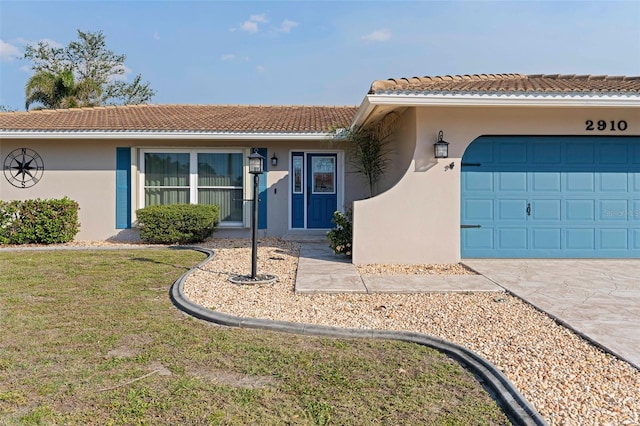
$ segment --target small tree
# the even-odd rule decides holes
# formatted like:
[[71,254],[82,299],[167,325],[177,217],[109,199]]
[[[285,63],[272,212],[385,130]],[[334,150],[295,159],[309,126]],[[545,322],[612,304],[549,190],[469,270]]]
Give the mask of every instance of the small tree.
[[60,105],[77,106],[90,106],[110,104],[138,104],[150,101],[155,93],[147,81],[143,83],[140,75],[136,76],[131,84],[121,80],[126,70],[124,63],[127,55],[117,54],[107,48],[104,34],[100,31],[96,32],[85,32],[78,30],[78,40],[70,42],[66,47],[55,47],[43,42],[25,47],[24,59],[29,60],[34,73],[26,88],[26,99],[27,109],[33,102],[40,102],[46,107],[60,107]]
[[384,174],[391,160],[388,155],[393,151],[390,149],[391,136],[398,120],[399,114],[395,112],[391,112],[375,123],[365,126],[357,126],[347,129],[342,129],[334,132],[340,140],[347,142],[347,158],[356,173],[360,173],[366,178],[368,185],[370,198],[374,195],[376,186],[380,179]]

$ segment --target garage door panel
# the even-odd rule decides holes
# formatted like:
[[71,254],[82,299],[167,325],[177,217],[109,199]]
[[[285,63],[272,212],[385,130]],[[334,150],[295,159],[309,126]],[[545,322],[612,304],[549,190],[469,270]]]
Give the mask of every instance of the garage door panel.
[[621,228],[613,229],[600,229],[600,236],[599,234],[600,242],[600,248],[607,250],[629,250],[629,229],[625,228]]
[[493,144],[490,145],[470,144],[464,154],[465,160],[466,162],[473,163],[490,164],[494,163],[494,148]]
[[525,250],[529,247],[528,240],[528,231],[526,227],[505,227],[497,230],[497,248],[500,250]]
[[596,246],[595,237],[595,230],[592,228],[568,228],[565,230],[566,238],[566,245],[567,249],[578,250],[594,250]]
[[628,221],[630,212],[627,200],[600,200],[600,206],[599,219],[605,222],[611,222]]
[[464,215],[463,220],[466,222],[488,221],[492,221],[494,216],[493,207],[494,199],[474,199],[472,200],[465,200],[464,211]]
[[494,250],[494,240],[493,235],[494,231],[492,227],[481,227],[483,228],[465,229],[462,230],[462,245],[467,251],[479,253],[488,250]]
[[565,164],[574,165],[591,166],[595,164],[595,148],[593,144],[589,144],[578,142],[571,142],[566,144]]
[[638,144],[631,144],[630,147],[630,164],[638,166],[640,166],[640,144],[636,143]]
[[536,192],[560,192],[562,179],[561,178],[561,173],[557,172],[532,172],[531,175],[531,186],[530,190]]
[[640,229],[632,229],[631,232],[631,248],[635,250],[640,250]]
[[629,186],[629,177],[627,173],[621,173],[608,172],[604,173],[599,173],[599,190],[602,192],[628,192]]
[[599,146],[599,157],[598,155],[599,164],[606,165],[619,165],[628,163],[628,145],[619,143],[600,143]]
[[595,210],[595,200],[575,199],[571,199],[569,200],[565,200],[565,204],[566,214],[564,219],[568,222],[575,221],[594,221],[596,217]]
[[463,190],[476,193],[481,192],[494,192],[493,178],[493,174],[489,173],[469,173],[462,177]]
[[498,208],[497,217],[501,220],[515,220],[522,221],[526,220],[527,199],[504,199],[497,201],[497,210]]
[[528,164],[528,156],[527,143],[523,142],[505,142],[503,143],[498,143],[497,152],[498,153],[497,160],[500,164]]
[[496,173],[495,175],[497,182],[497,187],[499,191],[510,192],[527,192],[527,172],[503,172],[501,173]]
[[552,199],[550,200],[532,200],[531,205],[531,216],[533,220],[550,221],[560,221],[562,214],[561,204],[561,200],[557,199]]
[[557,227],[558,228],[539,228],[533,229],[531,233],[532,247],[533,250],[560,250],[562,246],[561,242],[562,236],[561,228]]
[[570,172],[565,174],[565,180],[566,182],[565,191],[574,192],[593,192],[595,189],[595,178],[594,173],[590,172]]
[[531,162],[533,165],[540,166],[557,165],[562,163],[562,151],[561,146],[555,143],[538,142],[533,144],[532,145],[532,151]]
[[[474,161],[468,160],[466,151],[462,161],[477,163],[472,167],[462,167],[462,224],[480,226],[462,229],[462,257],[508,257],[640,258],[640,137],[481,137],[468,147],[475,155]],[[482,163],[478,158],[492,158],[492,163]]]

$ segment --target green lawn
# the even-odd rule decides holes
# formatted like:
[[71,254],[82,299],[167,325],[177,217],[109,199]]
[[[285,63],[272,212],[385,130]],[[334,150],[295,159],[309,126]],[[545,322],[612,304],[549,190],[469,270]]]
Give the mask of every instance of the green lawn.
[[229,424],[443,424],[447,425],[508,424],[504,414],[470,374],[435,351],[421,346],[396,342],[327,339],[218,327],[189,317],[176,310],[169,300],[168,290],[173,281],[204,257],[198,252],[165,249],[146,250],[90,251],[0,252],[0,425],[42,425]]

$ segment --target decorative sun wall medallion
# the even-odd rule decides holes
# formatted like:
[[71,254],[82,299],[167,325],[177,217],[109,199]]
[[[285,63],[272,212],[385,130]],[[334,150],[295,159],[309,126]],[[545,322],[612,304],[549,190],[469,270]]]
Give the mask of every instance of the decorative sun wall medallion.
[[41,180],[44,172],[44,165],[42,157],[33,150],[26,148],[20,148],[10,152],[4,160],[4,175],[11,185],[20,188],[28,188],[33,186]]

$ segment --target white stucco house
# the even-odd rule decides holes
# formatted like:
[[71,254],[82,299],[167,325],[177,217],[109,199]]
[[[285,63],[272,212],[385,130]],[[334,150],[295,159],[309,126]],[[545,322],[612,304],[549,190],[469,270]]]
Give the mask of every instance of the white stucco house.
[[[640,258],[640,77],[498,74],[409,78],[374,81],[359,107],[287,106],[149,105],[0,113],[0,154],[5,176],[0,178],[0,200],[68,197],[80,203],[81,239],[136,239],[135,209],[158,203],[215,203],[221,207],[221,235],[246,236],[249,229],[251,188],[247,157],[254,148],[267,158],[268,170],[260,179],[260,235],[276,236],[328,230],[333,211],[354,208],[354,263],[455,263],[466,257],[557,258]],[[349,171],[348,146],[330,136],[332,129],[372,124],[391,112],[401,115],[393,135],[390,167],[378,186],[379,194],[369,199],[364,179]],[[434,148],[440,134],[449,143],[446,158],[436,158]],[[15,165],[27,158],[34,166],[29,173],[17,173]]]

